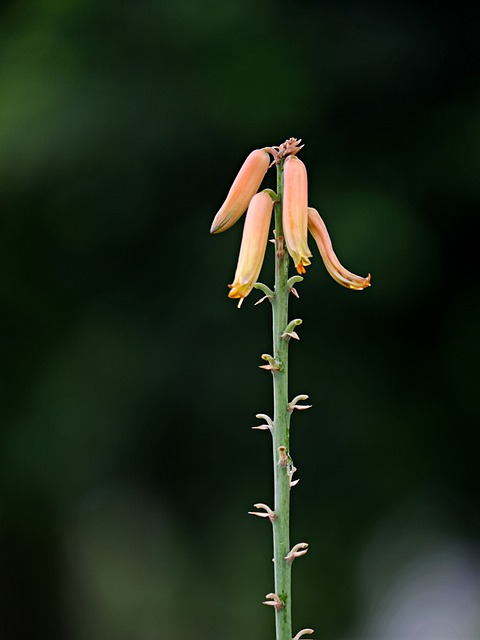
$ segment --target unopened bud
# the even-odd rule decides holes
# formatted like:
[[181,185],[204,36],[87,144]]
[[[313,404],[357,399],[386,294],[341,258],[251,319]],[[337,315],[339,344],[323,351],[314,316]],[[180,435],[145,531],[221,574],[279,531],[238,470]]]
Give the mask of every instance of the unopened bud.
[[240,251],[234,281],[230,286],[231,290],[228,294],[230,298],[245,298],[251,291],[261,271],[266,249],[273,207],[273,201],[268,192],[263,191],[252,197],[246,216]]
[[258,190],[268,169],[270,162],[270,157],[266,150],[262,149],[258,149],[251,152],[243,164],[232,185],[225,201],[215,217],[210,230],[211,234],[222,232],[233,226],[246,210],[252,198]]
[[283,229],[288,251],[293,260],[299,274],[305,273],[305,266],[309,266],[311,254],[307,242],[308,212],[308,185],[306,168],[303,162],[295,156],[288,156],[284,164]]

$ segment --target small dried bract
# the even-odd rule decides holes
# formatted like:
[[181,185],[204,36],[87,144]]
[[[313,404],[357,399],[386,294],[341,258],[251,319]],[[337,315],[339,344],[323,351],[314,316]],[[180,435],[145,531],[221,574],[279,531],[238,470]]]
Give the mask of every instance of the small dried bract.
[[[291,640],[300,640],[301,637],[305,634],[310,634],[314,633],[314,630],[312,629],[303,629],[295,635],[295,637]],[[314,639],[310,639],[308,640],[312,640]]]
[[277,517],[276,513],[269,507],[265,504],[261,503],[256,503],[258,504],[254,504],[254,508],[261,509],[265,510],[265,513],[259,512],[247,512],[251,515],[254,515],[259,517],[271,519],[270,520],[272,523]]
[[297,543],[291,550],[284,558],[287,562],[291,564],[298,557],[305,555],[308,551],[308,543]]
[[270,593],[265,596],[268,600],[263,602],[263,604],[273,606],[274,606],[276,610],[284,608],[285,605],[283,601],[281,600],[277,594],[273,593]]
[[287,157],[291,155],[295,155],[305,146],[301,144],[301,139],[297,139],[292,137],[287,140],[279,146],[265,148],[272,154],[274,158],[273,164],[278,164]]

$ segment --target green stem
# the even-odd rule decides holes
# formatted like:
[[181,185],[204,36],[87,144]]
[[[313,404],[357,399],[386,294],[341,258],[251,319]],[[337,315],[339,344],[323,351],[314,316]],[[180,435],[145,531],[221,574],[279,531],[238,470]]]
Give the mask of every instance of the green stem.
[[283,466],[279,464],[280,455],[279,448],[284,446],[289,460],[289,432],[290,414],[288,410],[288,338],[282,336],[288,324],[288,300],[289,296],[288,275],[288,253],[284,244],[282,218],[283,182],[283,162],[277,165],[277,193],[280,201],[275,205],[276,254],[275,259],[275,295],[272,302],[273,314],[273,339],[274,357],[279,366],[279,371],[273,371],[274,407],[273,452],[274,480],[274,510],[277,516],[273,523],[274,566],[275,592],[284,603],[284,607],[275,610],[276,628],[276,640],[292,640],[291,604],[291,564],[284,559],[290,550],[289,520],[290,510],[290,483],[289,466]]

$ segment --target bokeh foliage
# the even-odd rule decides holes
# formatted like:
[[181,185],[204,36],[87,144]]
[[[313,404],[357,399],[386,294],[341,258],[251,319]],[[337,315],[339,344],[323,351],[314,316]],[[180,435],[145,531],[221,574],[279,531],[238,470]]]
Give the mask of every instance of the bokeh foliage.
[[[475,56],[476,28],[469,11],[456,2],[455,11],[417,2],[225,0],[138,0],[29,0],[8,3],[0,14],[0,293],[2,331],[1,426],[2,637],[74,640],[258,639],[272,636],[271,612],[258,604],[271,588],[270,530],[245,514],[255,501],[271,502],[269,437],[250,431],[256,413],[271,411],[269,375],[257,368],[260,354],[269,350],[270,309],[248,298],[240,312],[225,296],[236,262],[242,225],[219,237],[208,236],[209,224],[247,152],[295,136],[304,139],[312,205],[322,211],[341,261],[355,273],[372,273],[372,288],[362,294],[343,290],[330,280],[316,256],[291,311],[304,319],[300,343],[292,345],[292,394],[308,392],[315,408],[294,418],[293,451],[302,481],[295,489],[293,539],[310,541],[310,554],[295,567],[295,627],[315,627],[317,639],[351,638],[367,615],[362,567],[380,530],[395,548],[399,531],[429,530],[478,550],[479,301],[475,272],[479,186],[479,89]],[[411,534],[413,550],[422,546],[424,537]],[[266,265],[261,280],[271,283],[271,265]]]

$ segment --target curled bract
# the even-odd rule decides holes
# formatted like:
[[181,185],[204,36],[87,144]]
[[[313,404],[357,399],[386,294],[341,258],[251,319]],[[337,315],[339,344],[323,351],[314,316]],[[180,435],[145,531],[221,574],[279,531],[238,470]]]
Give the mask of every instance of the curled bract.
[[291,564],[298,557],[305,555],[308,551],[308,543],[297,543],[291,550],[284,558],[287,562]]
[[265,423],[261,425],[252,427],[252,429],[261,430],[270,430],[273,434],[274,427],[274,423],[273,421],[268,415],[264,414],[256,414],[256,418],[262,419],[265,420]]
[[301,637],[305,634],[311,634],[315,632],[313,631],[315,630],[311,629],[306,628],[308,629],[304,629],[298,632],[292,640],[300,640]]
[[297,404],[301,401],[306,400],[310,397],[309,396],[305,394],[298,394],[293,400],[288,403],[287,408],[288,412],[293,412],[293,410],[306,410],[312,407],[312,405],[303,405]]
[[275,512],[267,505],[263,503],[256,503],[254,506],[255,508],[265,510],[265,513],[259,512],[248,512],[249,515],[253,515],[264,518],[268,518],[272,522],[276,520],[277,516]]
[[265,596],[268,600],[264,601],[263,604],[271,606],[278,610],[284,608],[285,604],[284,603],[278,595],[274,593],[270,593]]

